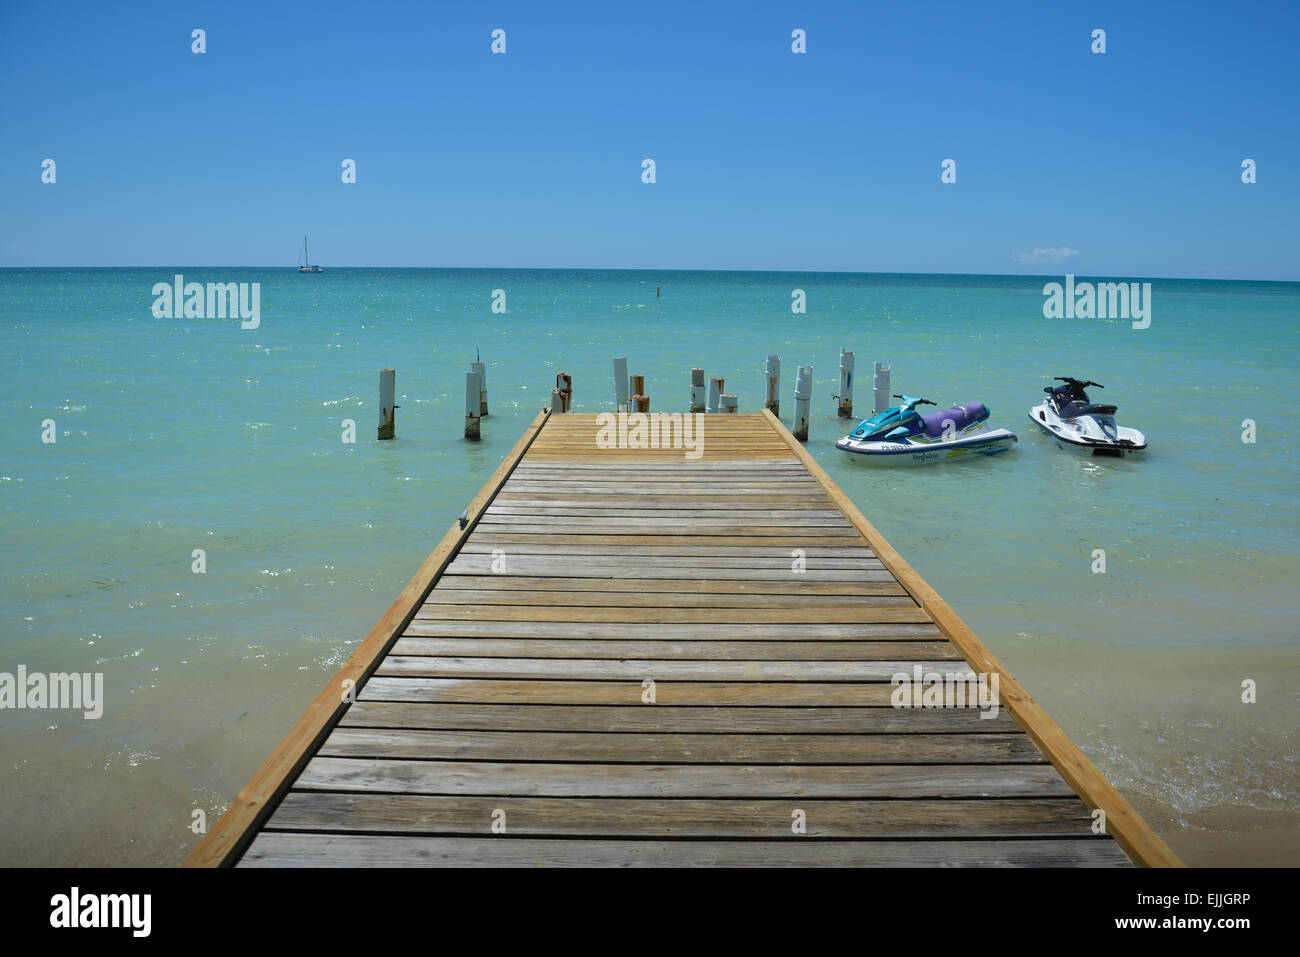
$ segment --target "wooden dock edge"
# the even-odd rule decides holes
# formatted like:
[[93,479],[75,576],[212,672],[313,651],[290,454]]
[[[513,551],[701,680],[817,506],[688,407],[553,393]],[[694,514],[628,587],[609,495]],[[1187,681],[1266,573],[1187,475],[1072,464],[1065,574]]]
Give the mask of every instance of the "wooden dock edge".
[[1104,811],[1106,832],[1114,838],[1136,864],[1149,867],[1181,867],[1185,866],[1148,824],[1008,672],[963,621],[883,537],[849,498],[840,490],[810,454],[770,410],[764,409],[761,413],[870,544],[877,557],[929,615],[977,673],[998,674],[1002,703],[1090,809]]
[[311,704],[182,865],[186,867],[230,867],[238,860],[261,826],[346,710],[344,682],[350,680],[356,690],[366,681],[413,618],[430,591],[541,430],[551,411],[543,408],[469,505],[465,527],[455,522],[376,625]]

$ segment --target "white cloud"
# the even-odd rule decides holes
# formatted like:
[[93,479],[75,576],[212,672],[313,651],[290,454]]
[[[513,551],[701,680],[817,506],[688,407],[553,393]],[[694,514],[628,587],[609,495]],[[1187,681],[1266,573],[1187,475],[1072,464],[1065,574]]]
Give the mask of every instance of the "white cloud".
[[1012,260],[1024,263],[1042,263],[1047,262],[1062,263],[1072,257],[1080,255],[1079,251],[1067,247],[1037,248],[1027,253],[1016,249],[1012,250]]

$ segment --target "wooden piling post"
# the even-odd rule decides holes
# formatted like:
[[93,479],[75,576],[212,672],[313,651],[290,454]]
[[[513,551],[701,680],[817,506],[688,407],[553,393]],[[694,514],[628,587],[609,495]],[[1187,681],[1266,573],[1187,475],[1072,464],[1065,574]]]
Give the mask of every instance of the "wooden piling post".
[[561,412],[570,412],[572,408],[572,377],[566,373],[558,373],[556,379],[556,389],[561,393]]
[[711,378],[710,382],[708,403],[708,407],[707,411],[711,413],[718,413],[720,397],[724,387],[724,378]]
[[875,361],[873,386],[874,396],[874,414],[878,414],[890,407],[890,367]]
[[792,433],[797,440],[804,442],[808,441],[809,423],[809,406],[812,388],[812,366],[805,367],[801,366],[797,368],[796,382],[794,395],[795,399],[794,417]]
[[629,377],[629,389],[632,394],[630,400],[630,409],[634,412],[649,412],[649,397],[645,394],[644,375],[634,374]]
[[379,405],[378,440],[395,439],[395,369],[381,369],[379,373]]
[[564,411],[564,396],[560,389],[554,388],[551,394],[551,409],[552,413],[560,413]]
[[466,372],[465,436],[467,440],[476,441],[480,440],[481,398],[481,381],[479,375],[473,371]]
[[768,354],[766,362],[767,395],[765,405],[774,415],[779,417],[779,390],[780,360],[777,354]]
[[488,414],[488,407],[485,368],[484,362],[479,361],[471,362],[471,371],[475,372],[479,377],[480,381],[480,416],[486,417]]
[[855,361],[854,353],[841,348],[840,353],[840,380],[837,415],[841,418],[851,418],[853,413],[853,401],[852,397]]
[[722,394],[719,398],[719,403],[720,411],[726,413],[736,413],[738,410],[738,400],[737,396],[729,394]]
[[692,368],[691,373],[690,402],[689,413],[703,413],[706,408],[706,398],[704,376],[704,370],[700,368]]
[[616,411],[624,411],[628,409],[629,389],[629,380],[626,357],[618,357],[613,359],[613,369],[615,388]]

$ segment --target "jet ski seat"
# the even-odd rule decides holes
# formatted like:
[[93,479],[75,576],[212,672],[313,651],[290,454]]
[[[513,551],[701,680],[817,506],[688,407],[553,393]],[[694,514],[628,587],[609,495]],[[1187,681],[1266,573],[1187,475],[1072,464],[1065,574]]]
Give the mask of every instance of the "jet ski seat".
[[1080,408],[1070,408],[1068,417],[1076,417],[1082,415],[1113,415],[1117,412],[1117,407],[1113,405],[1097,404],[1085,404]]
[[1117,406],[1104,404],[1094,404],[1085,399],[1076,398],[1060,404],[1057,411],[1060,418],[1065,419],[1072,419],[1085,415],[1114,415],[1117,410]]
[[972,402],[958,405],[942,411],[933,412],[922,416],[924,427],[924,434],[932,438],[941,438],[945,430],[945,422],[951,421],[953,431],[960,431],[989,417],[989,411],[983,403]]

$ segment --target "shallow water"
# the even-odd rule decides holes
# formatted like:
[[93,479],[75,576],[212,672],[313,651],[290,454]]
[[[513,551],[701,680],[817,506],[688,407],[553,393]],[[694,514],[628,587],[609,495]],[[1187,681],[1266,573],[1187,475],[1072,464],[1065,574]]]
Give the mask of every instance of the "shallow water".
[[[0,834],[0,863],[177,863],[198,838],[188,830],[194,808],[216,816],[368,630],[546,401],[558,370],[573,375],[576,412],[612,407],[611,355],[627,355],[659,411],[684,409],[692,365],[724,378],[745,412],[762,407],[764,355],[781,354],[783,418],[789,422],[795,366],[815,365],[810,450],[866,514],[1188,862],[1300,861],[1300,778],[1295,759],[1300,690],[1296,651],[1295,426],[1288,393],[1300,306],[1300,284],[1154,280],[1150,329],[1119,320],[1045,320],[1041,278],[584,271],[336,270],[308,277],[285,270],[0,270],[4,436],[0,483],[0,671],[104,671],[106,707],[98,722],[67,711],[0,711],[0,752],[7,825]],[[859,412],[869,412],[872,359],[891,365],[894,389],[948,403],[978,399],[1021,438],[1016,450],[996,458],[913,470],[878,470],[844,461],[832,444],[848,427],[833,414],[840,346],[857,352]],[[1145,430],[1152,446],[1144,461],[1078,459],[1050,445],[1025,418],[1054,374],[1101,380],[1121,422]],[[261,327],[220,319],[154,319],[151,287],[178,272],[197,282],[261,282]],[[461,440],[464,372],[477,347],[487,365],[491,410],[479,446]],[[397,441],[375,442],[377,369],[397,368]],[[807,291],[808,314],[791,314],[792,289]],[[1258,683],[1257,704],[1241,703],[1244,679]],[[207,573],[191,573],[193,549],[205,549]],[[1241,442],[1244,418],[1257,420],[1257,442]],[[42,421],[53,418],[58,442],[41,443]],[[357,443],[340,441],[345,418],[356,420]],[[496,288],[508,295],[504,316],[489,308]],[[1106,574],[1092,573],[1096,548],[1106,551]]]

